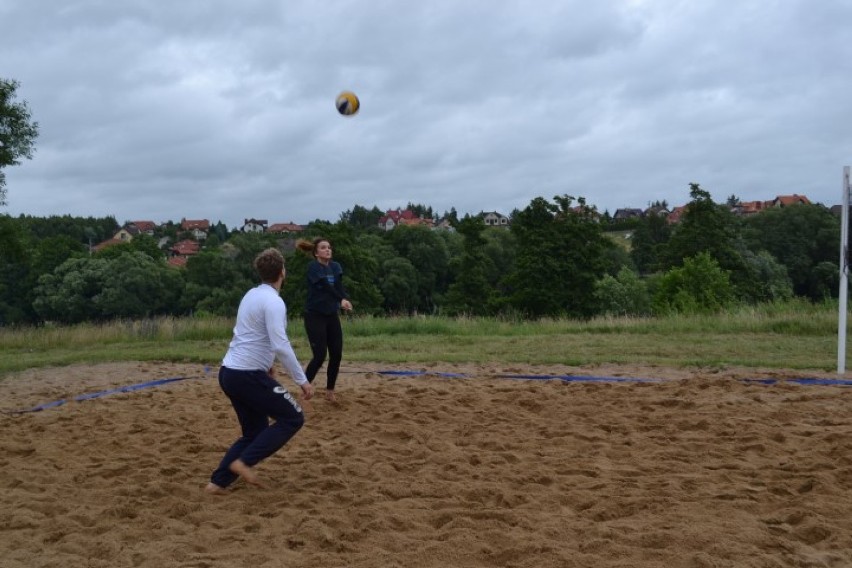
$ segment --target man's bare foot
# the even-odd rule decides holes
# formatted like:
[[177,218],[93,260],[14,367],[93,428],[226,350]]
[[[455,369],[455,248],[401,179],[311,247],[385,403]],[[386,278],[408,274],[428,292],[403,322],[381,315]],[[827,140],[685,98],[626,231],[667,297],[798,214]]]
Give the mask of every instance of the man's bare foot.
[[203,489],[209,494],[216,495],[226,495],[229,493],[226,489],[211,482]]
[[337,401],[334,390],[326,390],[325,397],[327,401],[334,403],[338,402]]
[[239,459],[238,459],[231,463],[229,467],[230,471],[242,477],[247,483],[260,487],[265,487],[263,483],[259,479],[257,475],[252,468]]

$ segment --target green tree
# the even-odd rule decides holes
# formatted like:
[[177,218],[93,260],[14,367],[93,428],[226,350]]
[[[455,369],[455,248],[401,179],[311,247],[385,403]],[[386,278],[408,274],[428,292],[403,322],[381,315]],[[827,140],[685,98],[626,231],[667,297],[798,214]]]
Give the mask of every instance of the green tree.
[[0,260],[7,263],[21,261],[26,257],[27,245],[26,234],[21,225],[8,215],[0,215]]
[[[308,265],[313,258],[298,250],[288,252],[285,258],[286,277],[280,292],[286,303],[289,314],[303,314],[307,299],[307,286],[306,281]],[[344,286],[351,295],[352,289],[348,280],[347,267],[344,266]],[[337,256],[337,247],[333,246],[333,256]],[[313,240],[307,235],[302,235],[305,240]],[[357,303],[353,306],[360,312],[360,307]]]
[[492,313],[492,304],[494,292],[488,281],[487,275],[491,271],[490,262],[484,251],[485,240],[482,234],[486,227],[482,218],[466,215],[456,226],[457,231],[463,238],[463,251],[459,261],[461,268],[456,277],[448,289],[443,308],[448,315],[458,315],[462,314],[480,316]]
[[184,283],[181,272],[170,267],[162,260],[157,260],[142,251],[135,251],[111,260],[107,266],[100,294],[94,299],[99,319],[128,318],[138,318],[177,313],[179,309],[179,300]]
[[685,259],[682,266],[673,268],[664,274],[659,281],[653,301],[654,312],[658,314],[687,314],[716,313],[732,305],[734,298],[734,290],[729,277],[729,273],[720,267],[717,261],[708,252],[703,252],[694,257]]
[[456,224],[459,220],[457,211],[455,207],[451,207],[451,209],[443,214],[442,219],[448,219],[452,224]]
[[836,297],[839,287],[839,273],[838,264],[831,262],[824,261],[816,264],[813,268],[810,280],[810,294],[815,298],[825,299],[829,298]]
[[35,241],[51,237],[62,236],[69,237],[86,245],[95,245],[105,240],[112,238],[120,228],[114,217],[95,218],[91,217],[74,217],[70,215],[39,217],[20,215],[18,219],[24,229],[30,233]]
[[389,313],[398,313],[409,314],[418,306],[418,278],[416,269],[410,261],[401,257],[392,257],[385,260],[381,266],[382,277],[381,282],[381,290],[384,297],[384,308]]
[[178,238],[180,231],[180,224],[173,221],[167,221],[159,226],[159,232],[162,236],[166,238],[172,243],[178,242],[179,238]]
[[760,288],[760,284],[753,281],[756,273],[747,263],[745,256],[748,247],[743,239],[740,220],[732,214],[728,205],[719,205],[713,202],[709,193],[693,182],[690,186],[691,199],[680,222],[673,228],[670,240],[661,250],[662,269],[681,266],[685,259],[694,257],[703,252],[709,254],[729,276],[737,297],[744,301],[753,303],[759,299],[752,293]]
[[365,230],[378,230],[378,225],[379,219],[385,214],[375,206],[370,210],[360,205],[355,205],[352,210],[347,211],[341,214],[340,219],[343,222],[349,224],[358,229]]
[[616,277],[606,273],[596,284],[594,294],[600,310],[607,315],[622,316],[643,316],[651,313],[651,302],[646,284],[640,279],[638,274],[627,267],[623,267]]
[[779,262],[769,253],[763,250],[755,253],[747,249],[741,253],[749,277],[743,279],[743,283],[738,289],[738,294],[744,299],[752,303],[785,301],[793,297],[793,290],[792,283],[788,275],[786,267]]
[[30,246],[30,261],[27,276],[23,279],[24,289],[18,291],[17,298],[21,308],[28,314],[27,320],[34,322],[38,319],[32,307],[35,296],[35,291],[39,278],[44,274],[51,274],[54,270],[68,259],[85,257],[89,255],[87,246],[68,236],[61,235],[50,237],[36,241]]
[[615,276],[624,268],[635,271],[635,265],[627,247],[622,244],[608,235],[607,237],[614,246],[608,247],[603,251],[603,263],[606,273]]
[[136,252],[130,241],[112,244],[92,253],[92,256],[102,259],[114,259],[126,254]]
[[40,240],[32,248],[32,259],[31,266],[36,278],[42,274],[50,273],[57,267],[70,258],[77,258],[88,256],[88,252],[87,247],[78,241],[66,236],[56,236]]
[[[385,309],[385,300],[382,291],[382,282],[385,274],[381,269],[382,264],[390,259],[400,257],[387,239],[384,232],[370,231],[356,232],[352,245],[354,254],[367,266],[374,266],[378,268],[370,275],[366,288],[361,289],[365,282],[358,283],[359,290],[355,288],[355,284],[349,283],[347,275],[347,287],[354,300],[359,301],[355,306],[356,313],[377,315],[382,313]],[[348,262],[344,269],[348,272]],[[358,278],[364,278],[368,275],[362,275]]]
[[43,320],[72,324],[87,321],[100,321],[117,318],[137,318],[176,312],[178,299],[183,286],[181,273],[141,252],[133,251],[114,258],[85,257],[69,259],[56,268],[52,273],[41,275],[32,306]]
[[180,302],[181,311],[193,313],[202,312],[216,315],[229,316],[235,315],[242,295],[255,283],[246,277],[235,262],[218,251],[203,251],[188,258],[184,273],[185,285]]
[[422,204],[416,204],[409,202],[405,208],[406,209],[412,211],[416,217],[427,219],[434,219],[434,215],[432,207]]
[[743,265],[736,244],[738,236],[735,219],[728,209],[713,202],[709,193],[693,182],[690,186],[691,199],[681,220],[673,229],[670,239],[661,255],[664,269],[681,266],[686,260],[706,251],[724,269],[731,271],[742,271]]
[[31,248],[29,236],[20,223],[7,215],[0,215],[0,326],[27,322],[32,316],[30,307],[21,299],[28,293],[31,256],[29,252]]
[[[208,240],[215,235],[216,239],[217,239],[215,244],[218,245],[228,240],[229,236],[229,232],[226,225],[220,220],[215,225],[211,227],[210,235],[208,236]],[[209,241],[206,246],[213,246]]]
[[236,267],[247,280],[254,282],[259,282],[259,280],[253,266],[254,260],[261,251],[278,246],[277,239],[275,235],[264,233],[246,233],[240,232],[234,234],[227,242],[228,248],[225,249],[225,254],[234,261]]
[[630,255],[638,271],[642,274],[652,273],[660,269],[661,261],[661,251],[668,242],[671,236],[671,228],[665,216],[656,214],[649,214],[642,218],[638,223],[631,236],[631,248]]
[[514,270],[517,254],[517,240],[512,231],[500,230],[486,230],[483,234],[485,242],[484,247],[484,253],[490,261],[486,264],[487,270],[486,277],[490,287],[494,288],[500,298],[509,295],[509,285],[507,280]]
[[573,196],[555,196],[554,204],[541,197],[535,198],[529,206],[515,215],[510,229],[517,238],[518,251],[515,270],[509,280],[512,292],[511,303],[515,309],[532,317],[565,315],[584,318],[594,315],[597,311],[594,293],[596,283],[606,271],[606,251],[615,245],[605,237],[592,209],[587,207],[583,198],[578,200],[579,208],[572,207]]
[[139,234],[134,236],[130,243],[133,250],[144,253],[155,260],[162,260],[166,259],[165,252],[159,248],[157,240],[152,236],[145,234]]
[[794,205],[789,207],[768,209],[745,219],[743,232],[745,241],[752,250],[765,250],[786,267],[795,295],[821,300],[827,295],[836,296],[838,288],[827,288],[824,272],[816,273],[815,268],[824,262],[834,266],[834,274],[839,274],[840,220],[825,208],[819,205]]
[[16,102],[16,92],[19,86],[17,81],[0,78],[0,205],[6,205],[6,180],[3,168],[14,165],[19,165],[22,158],[31,159],[34,151],[34,142],[38,135],[39,127],[37,122],[31,120],[31,114],[26,101]]
[[96,305],[96,298],[102,289],[108,268],[111,261],[103,258],[88,257],[67,260],[52,273],[40,276],[33,303],[34,309],[43,320],[71,324],[100,319],[100,313]]
[[415,270],[417,301],[407,307],[432,314],[436,308],[435,296],[439,293],[439,289],[446,281],[448,271],[449,255],[445,243],[437,233],[424,226],[407,226],[403,225],[387,233],[387,238],[398,255],[408,260]]
[[129,241],[111,245],[95,253],[95,256],[102,258],[114,259],[126,254],[134,252],[140,252],[155,260],[160,261],[166,259],[164,251],[160,249],[155,239],[147,234],[140,234],[135,236]]

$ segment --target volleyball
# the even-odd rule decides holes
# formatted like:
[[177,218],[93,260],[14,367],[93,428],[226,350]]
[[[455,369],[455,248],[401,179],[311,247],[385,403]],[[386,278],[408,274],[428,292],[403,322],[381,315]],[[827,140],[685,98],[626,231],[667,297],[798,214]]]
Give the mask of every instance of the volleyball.
[[345,116],[351,116],[356,114],[359,110],[360,106],[360,102],[357,96],[353,92],[345,91],[339,94],[336,100],[336,106],[339,113]]

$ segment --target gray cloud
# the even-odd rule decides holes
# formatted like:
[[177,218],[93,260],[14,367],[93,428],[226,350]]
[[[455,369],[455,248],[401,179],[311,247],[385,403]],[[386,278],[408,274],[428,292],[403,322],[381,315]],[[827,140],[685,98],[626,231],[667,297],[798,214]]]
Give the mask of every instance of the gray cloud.
[[[19,98],[27,101],[42,130],[34,159],[7,170],[9,214],[114,215],[118,220],[204,218],[236,226],[249,216],[281,221],[333,220],[355,204],[388,208],[415,202],[466,212],[523,208],[533,197],[566,193],[584,197],[601,210],[644,206],[650,201],[686,202],[689,182],[700,182],[718,202],[733,194],[747,201],[796,192],[828,205],[840,202],[841,167],[852,162],[852,147],[844,124],[852,109],[845,63],[852,55],[844,25],[852,14],[849,3],[759,0],[724,3],[701,0],[516,1],[354,2],[183,1],[171,3],[84,1],[33,3],[0,0],[0,76],[20,80]],[[358,93],[363,111],[345,119],[334,111],[333,98],[344,88]]]

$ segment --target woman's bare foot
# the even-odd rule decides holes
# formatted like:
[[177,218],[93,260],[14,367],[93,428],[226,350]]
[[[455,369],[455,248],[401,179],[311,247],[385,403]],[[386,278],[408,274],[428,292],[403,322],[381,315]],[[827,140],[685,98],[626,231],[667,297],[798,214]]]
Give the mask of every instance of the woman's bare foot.
[[231,463],[229,467],[230,471],[242,477],[247,483],[260,487],[265,487],[263,483],[259,479],[257,475],[252,468],[239,459],[238,459]]
[[334,390],[326,390],[325,397],[327,401],[334,403],[338,402],[337,401]]
[[211,482],[203,489],[209,494],[216,495],[226,495],[229,493],[226,489]]

